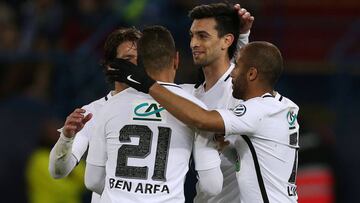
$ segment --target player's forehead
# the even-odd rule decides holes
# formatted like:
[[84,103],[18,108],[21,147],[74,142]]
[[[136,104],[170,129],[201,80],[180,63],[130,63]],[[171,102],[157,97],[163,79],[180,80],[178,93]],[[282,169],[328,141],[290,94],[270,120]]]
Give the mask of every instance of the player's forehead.
[[201,19],[195,19],[192,24],[190,28],[190,33],[195,34],[199,33],[200,32],[206,32],[210,34],[217,34],[217,30],[215,28],[217,24],[214,18],[203,18]]
[[137,52],[137,47],[136,42],[132,41],[125,41],[120,44],[119,45],[117,48],[117,55],[125,55],[129,54],[133,55],[135,54],[136,56]]

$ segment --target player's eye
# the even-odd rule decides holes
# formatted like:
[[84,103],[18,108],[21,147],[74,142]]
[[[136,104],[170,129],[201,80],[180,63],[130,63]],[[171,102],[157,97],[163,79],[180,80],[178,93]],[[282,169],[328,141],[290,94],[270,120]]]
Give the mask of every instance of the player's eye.
[[208,39],[209,37],[209,35],[204,33],[202,33],[198,35],[199,38],[205,40],[203,39]]

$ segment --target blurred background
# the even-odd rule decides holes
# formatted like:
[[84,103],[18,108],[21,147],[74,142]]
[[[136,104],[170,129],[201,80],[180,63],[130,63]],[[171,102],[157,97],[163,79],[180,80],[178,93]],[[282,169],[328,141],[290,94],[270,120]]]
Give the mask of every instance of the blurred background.
[[[219,1],[160,0],[3,0],[0,3],[0,125],[1,139],[0,148],[1,156],[0,161],[1,191],[5,202],[25,203],[30,202],[89,202],[89,194],[83,186],[83,177],[84,169],[82,164],[65,180],[52,180],[47,171],[48,157],[51,148],[58,138],[57,128],[61,127],[67,115],[74,109],[106,95],[109,89],[99,64],[102,54],[103,44],[108,34],[114,29],[125,26],[135,26],[140,29],[147,25],[159,24],[167,27],[173,34],[181,56],[180,69],[176,79],[178,83],[193,83],[196,77],[189,47],[189,30],[191,23],[187,16],[188,11],[196,5]],[[301,0],[243,0],[229,2],[239,3],[255,16],[255,20],[249,41],[260,40],[270,41],[279,47],[284,57],[286,70],[276,89],[300,106],[299,121],[301,126],[299,167],[297,179],[299,203],[349,203],[360,202],[360,158],[359,151],[360,135],[357,126],[360,122],[360,20],[360,0]]]

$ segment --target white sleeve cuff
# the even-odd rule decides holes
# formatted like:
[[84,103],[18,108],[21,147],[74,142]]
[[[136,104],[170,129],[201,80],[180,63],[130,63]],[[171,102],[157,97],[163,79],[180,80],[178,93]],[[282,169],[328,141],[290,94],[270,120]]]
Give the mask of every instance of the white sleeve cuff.
[[74,140],[75,136],[74,137],[70,137],[70,138],[65,136],[61,130],[60,137],[60,139],[65,142],[71,142],[71,144]]
[[247,42],[250,35],[250,29],[248,32],[243,34],[239,34],[239,40],[247,40]]
[[227,113],[228,115],[229,110],[223,109],[217,109],[215,110],[219,113],[223,120],[225,128],[225,136],[229,135],[230,129],[229,122],[227,118],[228,118]]

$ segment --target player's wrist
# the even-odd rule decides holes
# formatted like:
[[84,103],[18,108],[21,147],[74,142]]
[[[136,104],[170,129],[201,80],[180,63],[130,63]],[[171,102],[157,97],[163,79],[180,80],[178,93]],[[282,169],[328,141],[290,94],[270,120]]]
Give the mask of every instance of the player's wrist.
[[156,80],[149,88],[148,94],[152,95],[150,94],[154,91],[156,91],[156,86],[159,85]]
[[153,80],[150,76],[147,76],[147,77],[143,84],[144,84],[144,89],[143,89],[145,93],[149,94],[150,90],[154,85],[156,82],[157,81]]
[[240,39],[245,39],[249,37],[250,35],[250,30],[245,31],[247,32],[241,33],[240,31],[239,38]]
[[64,133],[63,130],[62,130],[60,134],[60,139],[65,140],[63,141],[69,142],[73,141],[75,136],[72,136]]

